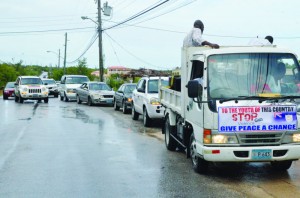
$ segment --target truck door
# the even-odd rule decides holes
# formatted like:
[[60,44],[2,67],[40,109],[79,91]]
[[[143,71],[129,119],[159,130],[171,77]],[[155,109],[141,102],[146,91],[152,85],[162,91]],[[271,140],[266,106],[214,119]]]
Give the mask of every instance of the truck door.
[[[203,91],[207,89],[203,88],[202,93],[201,91],[202,94],[198,96],[199,97],[193,99],[188,97],[186,93],[185,95],[186,105],[186,120],[193,124],[193,126],[196,126],[201,128],[201,132],[203,131],[203,103],[200,103],[202,100]],[[191,68],[190,73],[187,77],[191,80],[195,80],[195,79],[203,82],[202,87],[205,87],[206,83],[205,84],[206,76],[205,74],[204,76],[204,65],[203,61],[195,60],[190,63],[191,64]],[[199,131],[200,129],[193,129]],[[200,85],[199,88],[200,90]]]

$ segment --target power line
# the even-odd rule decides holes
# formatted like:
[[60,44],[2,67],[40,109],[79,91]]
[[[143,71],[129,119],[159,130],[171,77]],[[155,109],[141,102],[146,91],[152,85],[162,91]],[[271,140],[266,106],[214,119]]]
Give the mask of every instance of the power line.
[[152,66],[158,68],[162,69],[166,69],[167,68],[163,68],[156,65],[154,65],[138,57],[126,49],[119,43],[115,40],[109,35],[105,32],[104,32],[109,38],[119,46],[125,51],[132,56],[140,61],[144,63]]
[[106,28],[101,31],[104,31],[110,29],[111,29],[118,26],[130,21],[150,11],[160,6],[169,1],[170,0],[166,0],[162,2],[143,11],[140,12],[119,23],[110,27]]
[[91,29],[91,28],[95,29],[95,27],[84,27],[82,28],[71,28],[59,29],[43,30],[37,30],[27,31],[23,31],[7,32],[0,32],[0,35],[9,34],[19,34],[34,33],[52,32],[65,31],[81,30],[86,29]]

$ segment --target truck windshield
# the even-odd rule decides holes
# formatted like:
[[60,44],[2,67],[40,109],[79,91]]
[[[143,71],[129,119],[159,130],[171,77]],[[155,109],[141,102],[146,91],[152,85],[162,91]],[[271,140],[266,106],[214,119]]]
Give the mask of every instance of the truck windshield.
[[81,84],[85,82],[87,82],[90,80],[86,77],[67,77],[66,80],[66,84]]
[[299,66],[296,58],[294,55],[285,53],[251,53],[247,54],[243,53],[244,54],[231,54],[213,55],[208,58],[208,89],[210,98],[220,99],[245,96],[270,96],[270,94],[275,96],[299,96],[300,90]]
[[[158,88],[159,80],[157,79],[152,79],[154,80],[149,80],[148,83],[148,93],[158,93]],[[169,85],[169,81],[164,79],[161,79],[161,85],[163,86],[167,86]]]
[[39,85],[43,84],[42,80],[39,78],[24,78],[21,80],[21,84],[24,85],[28,85],[35,84]]

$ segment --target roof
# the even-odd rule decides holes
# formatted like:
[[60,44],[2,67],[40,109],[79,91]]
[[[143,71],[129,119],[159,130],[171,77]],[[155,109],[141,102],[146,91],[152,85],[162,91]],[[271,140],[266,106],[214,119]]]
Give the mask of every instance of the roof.
[[110,69],[129,69],[123,66],[111,66],[107,68]]
[[275,46],[261,46],[263,47],[255,46],[246,46],[244,47],[222,47],[219,49],[202,48],[202,50],[201,51],[201,47],[195,47],[187,50],[194,52],[192,53],[195,55],[199,55],[204,54],[202,55],[208,56],[218,54],[222,54],[241,53],[290,53],[296,55],[294,52],[288,49],[282,48],[278,48]]
[[39,78],[41,77],[35,76],[20,76],[18,77],[25,78]]

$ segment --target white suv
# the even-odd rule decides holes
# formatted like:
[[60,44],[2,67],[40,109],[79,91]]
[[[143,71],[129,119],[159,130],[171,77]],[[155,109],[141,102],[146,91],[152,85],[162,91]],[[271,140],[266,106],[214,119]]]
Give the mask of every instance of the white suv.
[[151,125],[151,121],[154,119],[162,119],[164,114],[163,113],[164,109],[161,105],[158,98],[158,94],[159,86],[168,86],[169,84],[169,78],[167,77],[142,77],[139,81],[136,88],[133,92],[132,97],[132,119],[134,120],[138,120],[140,114],[143,114],[143,123],[145,127],[147,127]]
[[15,84],[15,102],[18,102],[23,103],[24,100],[38,100],[39,102],[43,99],[45,103],[48,103],[48,88],[44,85],[42,80],[39,77],[35,76],[19,76],[16,81]]
[[76,100],[76,94],[75,90],[85,82],[89,82],[90,81],[88,77],[84,75],[63,75],[59,86],[59,90],[60,100],[63,101],[63,100],[67,102],[70,100]]

